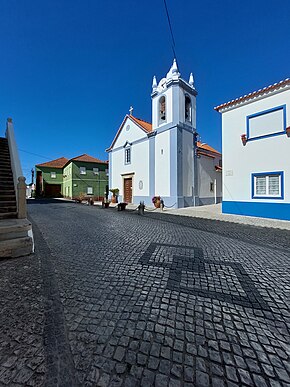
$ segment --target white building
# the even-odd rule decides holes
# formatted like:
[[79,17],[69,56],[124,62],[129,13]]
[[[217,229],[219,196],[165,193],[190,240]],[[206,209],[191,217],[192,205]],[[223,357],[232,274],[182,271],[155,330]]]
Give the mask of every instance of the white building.
[[152,91],[152,124],[133,116],[131,110],[130,115],[126,115],[108,151],[109,155],[109,186],[120,190],[119,201],[131,202],[137,204],[142,200],[148,205],[152,205],[152,196],[160,196],[164,201],[165,205],[178,208],[206,203],[213,203],[221,200],[221,192],[220,153],[205,144],[196,144],[196,99],[197,93],[194,86],[194,80],[191,74],[188,82],[181,79],[175,59],[166,77],[161,79],[158,85],[155,77],[153,78]]
[[290,100],[290,78],[278,83],[223,104],[215,108],[218,112],[222,113],[222,143],[223,165],[223,197],[222,212],[227,213],[290,220]]

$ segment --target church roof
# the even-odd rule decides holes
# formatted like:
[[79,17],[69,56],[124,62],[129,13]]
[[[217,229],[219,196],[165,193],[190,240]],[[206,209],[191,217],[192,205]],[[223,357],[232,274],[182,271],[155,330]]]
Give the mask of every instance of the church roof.
[[51,161],[35,165],[38,167],[45,167],[54,168],[58,168],[62,169],[69,160],[70,159],[64,158],[66,157],[62,157]]
[[290,86],[290,78],[286,78],[286,79],[268,86],[235,99],[217,106],[217,107],[213,108],[217,111],[219,111],[222,109],[226,109],[243,103],[255,98],[260,97],[273,91],[276,91],[287,86]]
[[149,133],[152,132],[152,124],[148,122],[141,119],[135,117],[131,115],[130,118],[136,123],[140,126],[147,132]]
[[205,143],[200,143],[202,142],[198,141],[197,144],[198,149],[208,151],[214,153],[218,154],[216,155],[221,155],[221,153],[216,150],[212,147]]
[[113,147],[120,133],[123,128],[125,122],[127,118],[129,118],[134,122],[143,130],[147,133],[153,132],[152,131],[152,124],[146,121],[139,118],[137,118],[132,115],[130,115],[126,114],[126,115],[116,134],[114,139],[111,145],[106,151],[110,151]]
[[99,159],[86,154],[82,154],[82,155],[75,157],[69,160],[70,161],[78,161],[85,162],[100,163],[107,164],[107,161],[103,161]]

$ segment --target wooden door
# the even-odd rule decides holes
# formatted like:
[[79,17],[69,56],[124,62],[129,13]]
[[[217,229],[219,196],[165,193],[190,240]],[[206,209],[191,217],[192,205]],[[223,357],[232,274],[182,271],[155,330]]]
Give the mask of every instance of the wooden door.
[[132,201],[132,178],[125,178],[124,181],[124,202],[131,203]]

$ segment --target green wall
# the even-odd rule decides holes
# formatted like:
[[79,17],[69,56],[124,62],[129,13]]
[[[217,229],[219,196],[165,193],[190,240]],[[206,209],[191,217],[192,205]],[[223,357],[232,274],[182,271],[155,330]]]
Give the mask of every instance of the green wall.
[[[76,161],[72,161],[72,196],[76,197],[80,195],[80,193],[88,194],[88,187],[93,187],[93,192],[92,196],[96,197],[99,196],[103,197],[105,196],[104,192],[108,183],[108,177],[106,173],[106,169],[108,169],[108,165],[106,164],[88,163]],[[86,175],[80,174],[80,167],[86,167]],[[93,173],[93,168],[98,168],[99,170],[98,174]]]
[[[40,171],[42,172],[42,180],[43,184],[42,187],[42,191],[45,191],[45,186],[46,184],[55,185],[61,185],[61,195],[63,191],[63,171],[61,168],[43,167],[37,167],[36,165],[36,180],[37,178],[37,172]],[[56,178],[51,178],[51,172],[55,172],[56,174]]]
[[[53,184],[61,184],[61,192],[64,197],[73,198],[77,198],[82,192],[85,196],[104,197],[105,195],[106,184],[108,186],[108,178],[106,170],[108,171],[108,165],[101,163],[94,163],[75,161],[70,161],[63,169],[44,167],[36,167],[36,171],[42,171],[42,174],[44,183]],[[80,174],[80,167],[86,167],[86,174]],[[92,195],[88,194],[88,187],[92,187],[93,192]],[[56,178],[51,178],[51,172],[56,172]],[[93,168],[98,168],[99,172],[94,174]]]

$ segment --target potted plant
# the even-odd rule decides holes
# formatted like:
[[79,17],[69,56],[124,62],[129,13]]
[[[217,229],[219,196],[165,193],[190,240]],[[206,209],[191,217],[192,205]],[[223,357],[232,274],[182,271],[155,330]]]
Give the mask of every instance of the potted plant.
[[286,133],[289,138],[290,136],[290,126],[286,128]]
[[102,203],[102,208],[109,208],[110,202],[111,201],[105,198]]
[[85,195],[83,192],[80,192],[80,193],[75,199],[76,203],[82,203],[83,199],[84,201]]
[[242,134],[241,136],[241,140],[243,144],[243,146],[245,146],[247,142],[247,138],[246,134]]
[[112,192],[112,197],[111,199],[112,203],[118,203],[118,201],[119,189],[117,188],[113,188],[115,189],[110,189],[111,194]]
[[154,204],[155,208],[160,208],[161,201],[161,197],[159,196],[154,196],[152,199],[152,203]]

